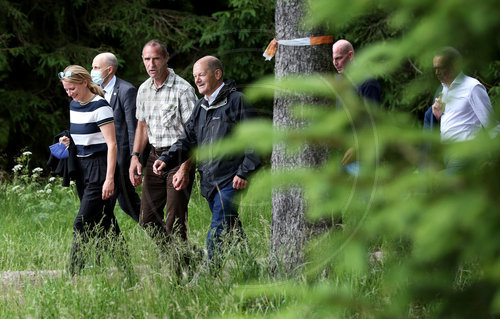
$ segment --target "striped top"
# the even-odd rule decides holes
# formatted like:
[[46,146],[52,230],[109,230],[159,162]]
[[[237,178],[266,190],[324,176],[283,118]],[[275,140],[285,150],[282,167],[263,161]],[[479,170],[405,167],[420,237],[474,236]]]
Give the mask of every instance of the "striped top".
[[86,157],[98,152],[107,151],[107,146],[103,135],[99,127],[106,124],[113,122],[113,111],[105,99],[97,95],[91,100],[91,101],[83,105],[76,101],[71,101],[70,106],[70,132],[76,146],[78,157]]

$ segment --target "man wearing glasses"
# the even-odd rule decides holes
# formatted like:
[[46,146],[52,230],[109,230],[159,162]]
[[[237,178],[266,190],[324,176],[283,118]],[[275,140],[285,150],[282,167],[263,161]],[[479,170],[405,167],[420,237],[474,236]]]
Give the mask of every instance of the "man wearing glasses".
[[[462,71],[462,58],[459,52],[455,49],[451,47],[445,47],[436,54],[433,59],[433,65],[436,76],[442,85],[442,91],[440,96],[436,98],[432,107],[432,112],[436,119],[440,121],[441,140],[445,143],[454,142],[461,142],[474,139],[482,128],[488,128],[493,117],[493,113],[492,106],[485,87],[476,79],[465,75]],[[458,170],[462,165],[458,159],[449,155],[445,160],[446,168],[448,172],[453,172]],[[491,131],[492,136],[496,135],[495,131]],[[498,130],[498,124],[495,129]]]
[[482,127],[488,127],[490,119],[492,115],[492,106],[485,87],[477,80],[464,74],[461,70],[462,59],[460,53],[455,49],[451,47],[445,47],[434,56],[433,63],[436,76],[442,85],[442,92],[441,97],[436,98],[432,106],[433,114],[440,122],[441,136],[443,141],[464,141],[473,139]]

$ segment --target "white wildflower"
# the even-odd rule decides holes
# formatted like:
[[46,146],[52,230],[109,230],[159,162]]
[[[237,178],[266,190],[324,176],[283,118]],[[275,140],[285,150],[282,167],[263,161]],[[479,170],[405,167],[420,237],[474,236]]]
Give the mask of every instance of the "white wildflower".
[[44,191],[48,194],[51,194],[52,190],[53,189],[47,189]]
[[32,155],[32,152],[28,151],[25,151],[25,153],[24,151],[22,155],[24,156],[28,156]]
[[48,181],[51,183],[55,181],[56,181],[56,177],[50,177]]
[[21,187],[20,185],[19,185],[14,185],[16,186],[12,187],[12,191],[16,191],[22,188]]
[[36,192],[41,194],[46,192],[43,190],[39,190]]
[[18,164],[13,167],[12,171],[15,173],[19,172],[23,167],[23,165],[22,164]]
[[70,182],[70,186],[72,186],[76,185],[75,181],[71,180]]
[[39,167],[37,167],[33,169],[32,172],[35,173],[39,173],[43,172],[43,169]]

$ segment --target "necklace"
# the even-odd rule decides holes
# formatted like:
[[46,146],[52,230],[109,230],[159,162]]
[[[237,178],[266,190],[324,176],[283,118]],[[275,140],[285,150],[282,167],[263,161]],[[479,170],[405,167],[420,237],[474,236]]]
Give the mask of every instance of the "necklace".
[[94,93],[93,95],[88,101],[84,102],[80,102],[80,106],[81,104],[82,106],[87,104],[94,99],[96,95]]

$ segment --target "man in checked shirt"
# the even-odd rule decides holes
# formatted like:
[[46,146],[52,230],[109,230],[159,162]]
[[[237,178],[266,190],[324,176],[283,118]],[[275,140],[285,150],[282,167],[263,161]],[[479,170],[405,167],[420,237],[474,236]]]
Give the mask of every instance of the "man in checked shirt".
[[[169,55],[165,46],[157,40],[150,40],[143,48],[142,57],[145,68],[150,77],[140,86],[137,94],[136,115],[138,121],[129,171],[130,180],[135,187],[142,183],[142,166],[139,160],[139,156],[150,142],[151,149],[145,169],[141,206],[140,225],[148,232],[163,251],[171,241],[174,235],[185,241],[187,237],[187,209],[194,177],[194,170],[189,160],[167,172],[157,175],[153,173],[152,167],[155,160],[175,142],[184,130],[184,123],[189,119],[196,101],[195,90],[188,82],[174,73],[173,69],[168,68]],[[166,205],[166,215],[164,211]]]

